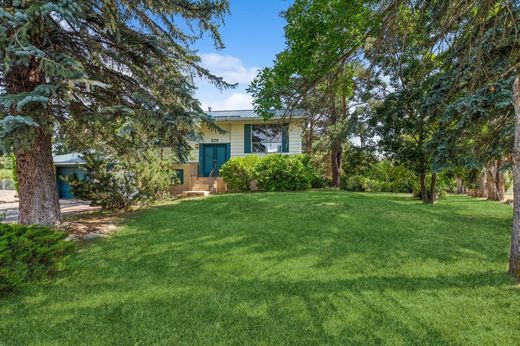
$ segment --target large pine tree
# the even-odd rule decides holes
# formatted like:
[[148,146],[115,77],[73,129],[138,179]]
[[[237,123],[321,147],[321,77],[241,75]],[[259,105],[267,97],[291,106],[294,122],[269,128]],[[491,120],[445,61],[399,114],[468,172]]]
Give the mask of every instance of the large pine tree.
[[187,139],[197,122],[204,121],[204,115],[193,95],[193,77],[205,77],[221,88],[230,86],[199,66],[199,58],[190,48],[192,43],[206,34],[212,37],[217,48],[223,46],[217,30],[229,8],[226,0],[172,0],[168,1],[128,0],[0,0],[0,70],[2,85],[0,92],[0,103],[3,108],[0,135],[5,150],[13,150],[16,157],[16,170],[19,182],[20,223],[53,225],[61,219],[52,160],[52,139],[57,132],[78,147],[87,147],[97,140],[123,150],[134,142],[153,143],[174,147],[181,157],[187,150]]

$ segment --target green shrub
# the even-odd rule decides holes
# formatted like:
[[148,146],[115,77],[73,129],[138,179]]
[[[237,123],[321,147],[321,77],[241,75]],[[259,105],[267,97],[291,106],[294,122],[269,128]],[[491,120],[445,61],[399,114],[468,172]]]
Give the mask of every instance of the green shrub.
[[355,175],[350,177],[342,176],[341,179],[341,187],[346,190],[350,191],[365,192],[379,192],[384,189],[384,185],[382,182],[375,180],[359,175]]
[[227,185],[228,190],[232,192],[250,191],[251,182],[256,178],[258,165],[261,159],[255,155],[249,155],[251,156],[233,158],[227,161],[219,170],[219,175],[223,178]]
[[84,167],[86,172],[85,177],[74,176],[65,178],[71,185],[73,193],[77,198],[90,201],[94,205],[100,206],[104,209],[113,210],[127,209],[132,206],[146,204],[168,196],[170,187],[177,181],[175,170],[171,168],[170,163],[162,159],[155,153],[151,151],[137,154],[128,158],[112,158],[93,153],[84,154],[86,163]]
[[382,187],[381,191],[386,192],[393,192],[395,193],[402,192],[411,193],[418,180],[417,176],[409,169],[402,165],[395,165],[387,160],[382,160],[372,166],[369,172],[369,176],[374,180],[382,182]]
[[5,155],[0,155],[0,169],[12,170],[13,166],[13,155],[7,155],[3,154]]
[[136,175],[138,196],[139,203],[149,203],[159,199],[170,197],[170,190],[171,186],[179,182],[176,171],[172,168],[171,161],[173,161],[166,158],[162,158],[153,151],[149,151],[132,158],[125,163],[128,170]]
[[305,190],[311,188],[313,183],[317,176],[316,172],[309,159],[306,155],[287,155],[276,154],[272,155],[268,155],[261,159],[257,168],[258,189],[266,191],[286,191]]
[[317,168],[315,163],[312,161],[310,155],[305,154],[297,155],[292,157],[297,160],[301,160],[301,161],[311,178],[311,188],[322,188],[328,186],[328,182],[326,178],[321,169]]
[[11,180],[12,178],[12,169],[0,169],[0,180]]
[[66,237],[66,233],[57,231],[41,226],[34,225],[4,224],[0,224],[0,294],[11,292],[22,287],[32,281],[39,280],[47,278],[57,270],[63,258],[72,251],[74,243],[62,240]]
[[398,165],[394,165],[385,159],[374,164],[365,170],[364,175],[354,175],[350,176],[346,175],[342,175],[341,180],[341,188],[351,191],[382,192],[405,192],[409,193],[413,191],[417,183],[417,178],[415,174],[404,166]]
[[220,169],[219,174],[227,184],[228,190],[233,192],[246,191],[250,190],[251,183],[256,179],[258,183],[257,185],[259,190],[268,191],[285,191],[304,190],[313,187],[321,187],[325,184],[322,176],[314,167],[310,159],[307,155],[291,155],[271,154],[262,157],[254,155],[244,157],[234,158],[226,162]]

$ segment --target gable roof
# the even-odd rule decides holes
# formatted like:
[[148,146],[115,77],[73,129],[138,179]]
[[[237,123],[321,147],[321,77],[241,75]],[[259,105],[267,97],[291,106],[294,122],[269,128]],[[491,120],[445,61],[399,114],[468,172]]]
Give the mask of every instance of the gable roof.
[[70,166],[81,165],[85,164],[85,161],[81,154],[76,152],[66,154],[53,156],[53,161],[56,166]]
[[[218,111],[206,111],[205,114],[206,114],[215,120],[231,120],[254,119],[264,119],[260,115],[253,110],[222,110]],[[283,110],[274,110],[272,112],[275,118],[281,118],[285,116],[294,118],[298,117],[299,118],[303,116],[303,112],[300,110],[287,111]]]

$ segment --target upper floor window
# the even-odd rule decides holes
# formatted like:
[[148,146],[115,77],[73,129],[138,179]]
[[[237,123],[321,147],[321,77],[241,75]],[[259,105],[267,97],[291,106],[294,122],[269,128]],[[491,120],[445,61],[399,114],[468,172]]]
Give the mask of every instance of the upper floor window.
[[278,124],[260,124],[256,125],[251,125],[251,134],[252,152],[258,152],[273,153],[282,152],[282,126]]

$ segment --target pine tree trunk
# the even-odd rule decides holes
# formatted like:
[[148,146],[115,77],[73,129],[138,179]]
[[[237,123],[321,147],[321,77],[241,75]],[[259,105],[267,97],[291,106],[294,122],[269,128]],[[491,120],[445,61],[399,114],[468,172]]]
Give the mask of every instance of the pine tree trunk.
[[513,221],[511,245],[509,263],[509,273],[518,279],[520,279],[520,204],[517,199],[520,199],[520,73],[515,80],[513,88],[513,104],[515,111],[516,124],[515,127],[515,138],[512,158],[513,162],[514,196],[515,200],[514,205],[514,217]]
[[18,191],[19,199],[19,223],[24,224],[38,224],[51,226],[60,221],[60,208],[56,185],[56,179],[53,165],[52,152],[51,135],[40,128],[35,130],[35,137],[31,145],[27,148],[20,147],[15,151],[16,159],[16,169],[19,185]]
[[[51,131],[52,125],[51,117],[41,105],[30,103],[22,109],[21,114],[29,114],[39,126],[28,130],[15,142],[14,149],[16,160],[16,171],[18,182],[19,210],[19,224],[37,224],[51,226],[60,221],[60,208],[56,185],[56,178],[54,172],[52,153]],[[32,91],[39,85],[45,83],[45,78],[41,69],[39,60],[33,55],[27,64],[15,66],[9,70],[5,77],[6,87],[10,94],[15,94]],[[13,106],[10,111],[13,116],[21,112]],[[41,37],[34,37],[33,42],[41,43]]]

